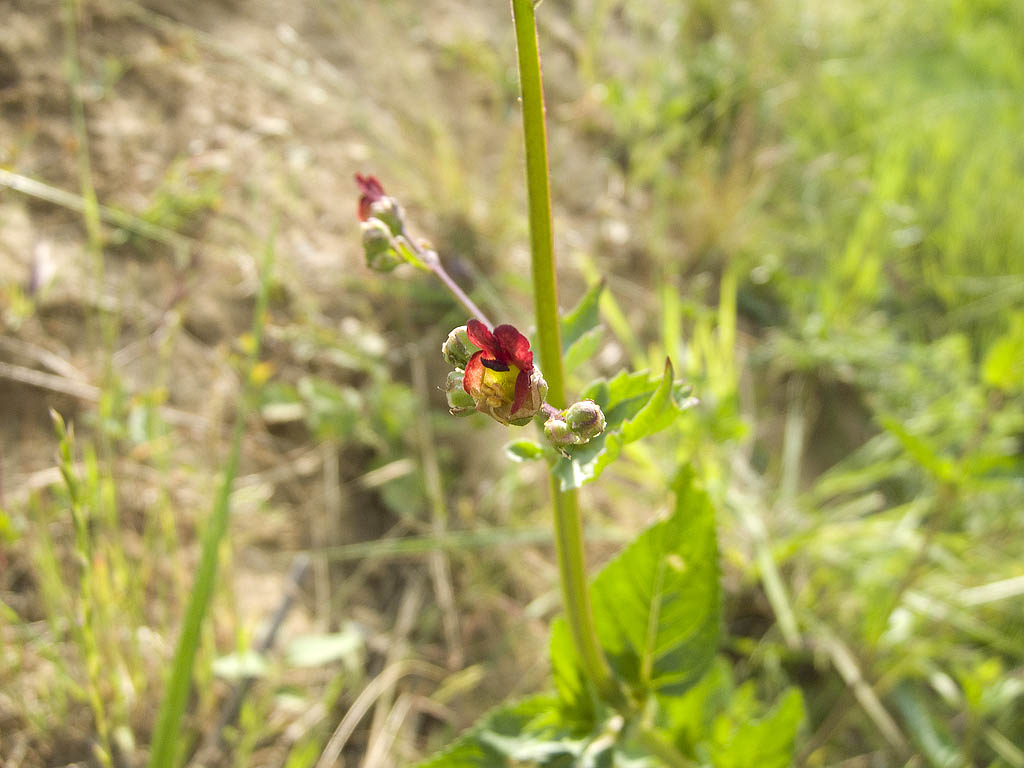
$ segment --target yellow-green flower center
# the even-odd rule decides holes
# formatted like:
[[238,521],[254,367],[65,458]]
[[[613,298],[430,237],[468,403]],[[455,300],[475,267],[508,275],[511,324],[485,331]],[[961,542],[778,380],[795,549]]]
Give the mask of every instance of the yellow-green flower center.
[[492,407],[499,407],[513,402],[515,397],[515,384],[520,371],[516,366],[510,364],[507,371],[495,371],[485,366],[478,393],[474,393],[477,398]]

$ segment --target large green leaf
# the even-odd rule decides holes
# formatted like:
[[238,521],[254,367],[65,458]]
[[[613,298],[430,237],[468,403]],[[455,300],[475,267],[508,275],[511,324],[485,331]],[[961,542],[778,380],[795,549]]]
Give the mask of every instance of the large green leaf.
[[646,371],[620,374],[610,381],[599,380],[586,389],[582,396],[592,399],[602,407],[608,423],[605,432],[584,445],[567,447],[553,469],[563,491],[576,488],[597,478],[620,454],[625,445],[669,426],[682,411],[696,404],[696,400],[689,398],[689,388],[673,383],[673,366],[667,359],[662,378],[652,380]]
[[573,766],[585,747],[584,741],[574,736],[560,717],[557,698],[547,695],[537,695],[495,709],[441,753],[419,764],[418,768],[493,768],[523,764],[546,766],[552,768]]
[[640,694],[680,694],[700,679],[713,660],[718,645],[720,617],[719,568],[713,505],[705,492],[694,485],[691,471],[682,471],[675,482],[676,503],[673,515],[646,530],[596,577],[591,590],[597,634],[617,676]]
[[747,684],[738,690],[727,712],[717,718],[713,726],[709,755],[715,768],[786,768],[793,764],[796,735],[804,716],[804,707],[801,695],[797,689],[791,688],[784,692],[770,712],[758,719],[754,714],[759,705],[755,702],[753,684]]
[[582,725],[591,725],[596,719],[593,694],[580,665],[573,643],[568,623],[560,617],[555,619],[551,627],[550,652],[553,679],[561,708],[567,718]]

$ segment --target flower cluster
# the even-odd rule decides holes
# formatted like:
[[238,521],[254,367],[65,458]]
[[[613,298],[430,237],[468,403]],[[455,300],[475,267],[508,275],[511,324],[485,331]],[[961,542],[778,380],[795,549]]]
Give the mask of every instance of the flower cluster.
[[563,411],[552,413],[544,425],[545,436],[556,446],[561,447],[585,444],[605,430],[606,418],[600,406],[592,400],[586,399],[575,403]]
[[[514,326],[506,324],[497,326],[492,332],[485,324],[472,318],[466,325],[452,331],[442,348],[442,355],[457,368],[449,378],[446,388],[452,413],[460,415],[474,409],[490,416],[501,423],[521,426],[527,424],[544,405],[547,389],[547,385],[539,369],[533,362],[533,354],[528,341]],[[461,378],[462,393],[458,394],[454,383]]]
[[548,386],[534,360],[528,339],[512,325],[502,324],[490,329],[475,305],[448,276],[430,245],[407,237],[403,212],[397,201],[385,193],[383,186],[375,176],[356,174],[355,178],[360,194],[357,207],[367,265],[376,271],[390,271],[404,261],[434,272],[469,310],[479,316],[450,332],[442,347],[442,356],[454,368],[447,377],[445,387],[450,413],[459,416],[480,412],[505,425],[525,426],[542,410],[548,417],[543,431],[551,443],[564,452],[565,447],[585,444],[605,429],[605,417],[599,406],[591,400],[580,401],[561,411],[545,403]]
[[383,187],[376,177],[356,174],[355,179],[361,194],[358,201],[357,215],[361,225],[363,246],[367,265],[375,271],[390,271],[406,260],[399,251],[399,244],[396,238],[404,238],[405,232],[403,212],[397,201],[385,194]]

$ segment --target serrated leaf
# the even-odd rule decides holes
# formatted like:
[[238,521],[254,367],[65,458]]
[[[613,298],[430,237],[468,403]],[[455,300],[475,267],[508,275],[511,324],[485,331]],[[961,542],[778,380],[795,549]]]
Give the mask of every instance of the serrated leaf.
[[578,656],[574,647],[569,626],[564,618],[558,616],[551,625],[550,652],[552,668],[552,675],[561,708],[568,718],[582,725],[592,725],[595,718],[594,701],[587,681],[580,665]]
[[689,389],[673,383],[673,368],[670,360],[666,360],[666,365],[660,381],[651,381],[647,372],[622,373],[609,382],[597,381],[584,391],[583,396],[595,400],[604,410],[607,423],[605,432],[584,445],[565,448],[565,454],[556,464],[553,470],[563,491],[578,487],[597,478],[606,467],[617,458],[625,445],[669,426],[683,410],[697,402],[687,396]]
[[796,735],[804,716],[803,698],[797,689],[791,687],[781,696],[769,713],[759,719],[754,717],[753,685],[749,684],[738,690],[728,712],[717,718],[712,729],[711,762],[717,768],[786,768],[793,764]]
[[294,638],[288,646],[285,653],[288,665],[296,667],[311,667],[327,665],[339,661],[344,661],[351,664],[356,662],[363,647],[363,635],[354,624],[348,624],[341,632],[326,634],[314,634],[304,635]]
[[600,296],[606,286],[602,279],[590,288],[574,308],[561,318],[561,334],[563,355],[568,356],[572,347],[586,334],[597,326],[600,318],[599,307]]
[[564,756],[566,766],[575,764],[574,759],[582,750],[582,741],[573,737],[568,726],[561,721],[555,696],[537,695],[492,710],[470,730],[441,753],[419,764],[416,768],[487,768],[529,762],[544,765],[557,765]]
[[720,612],[718,551],[713,508],[707,494],[694,486],[690,472],[682,472],[674,485],[677,497],[673,516],[648,528],[597,576],[591,590],[597,633],[617,677],[641,693],[680,694],[699,680],[713,660],[718,645]]
[[693,755],[695,746],[710,733],[714,718],[727,709],[734,687],[731,664],[719,655],[701,679],[681,696],[665,695],[657,697],[661,724],[671,733],[673,741],[682,747],[686,754]]
[[522,439],[508,443],[505,447],[505,453],[511,460],[519,462],[542,459],[545,455],[545,449],[540,444],[530,440]]

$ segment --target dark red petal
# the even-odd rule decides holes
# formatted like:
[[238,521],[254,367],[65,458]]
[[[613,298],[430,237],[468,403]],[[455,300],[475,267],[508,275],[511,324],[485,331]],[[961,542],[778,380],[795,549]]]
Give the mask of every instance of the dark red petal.
[[512,325],[504,324],[496,327],[493,334],[503,355],[503,359],[513,363],[522,371],[528,374],[533,370],[533,354],[528,339]]
[[471,343],[478,347],[487,353],[490,358],[502,360],[504,362],[508,360],[500,354],[500,347],[494,336],[484,323],[474,318],[468,321],[467,326],[467,335]]
[[481,360],[484,352],[476,352],[467,363],[463,379],[463,388],[466,393],[472,395],[474,391],[478,391],[480,387],[485,370]]
[[369,198],[371,203],[382,198],[385,194],[382,186],[378,179],[374,176],[364,176],[357,173],[355,177],[356,182],[362,194]]
[[361,193],[358,204],[357,214],[360,221],[366,221],[370,216],[372,204],[384,197],[384,191],[382,186],[375,176],[364,176],[357,173],[355,176],[356,183]]
[[530,376],[526,371],[521,371],[517,377],[515,385],[515,392],[513,404],[510,413],[515,415],[525,403],[529,395],[530,389]]

